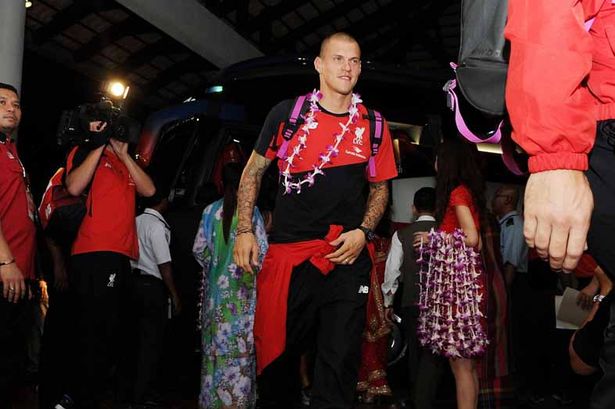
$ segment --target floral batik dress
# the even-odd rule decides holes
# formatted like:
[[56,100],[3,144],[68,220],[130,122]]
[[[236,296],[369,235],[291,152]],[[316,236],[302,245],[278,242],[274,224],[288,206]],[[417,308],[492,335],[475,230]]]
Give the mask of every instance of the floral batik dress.
[[[233,216],[228,243],[224,240],[223,227],[223,201],[219,200],[211,204],[204,210],[193,248],[193,253],[196,259],[203,267],[200,312],[200,320],[202,339],[202,352],[201,389],[199,404],[202,409],[233,408],[254,408],[256,398],[255,387],[255,361],[253,335],[253,327],[256,296],[256,276],[246,272],[236,266],[232,258],[232,253],[236,236],[237,214]],[[267,250],[267,240],[263,220],[259,211],[255,207],[253,222],[261,262]]]

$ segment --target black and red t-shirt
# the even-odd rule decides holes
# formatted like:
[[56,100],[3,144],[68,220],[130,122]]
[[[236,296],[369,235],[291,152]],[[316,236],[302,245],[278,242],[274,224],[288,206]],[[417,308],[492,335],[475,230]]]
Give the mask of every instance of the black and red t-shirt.
[[27,182],[25,172],[19,160],[15,144],[9,141],[0,144],[0,226],[4,237],[15,260],[18,267],[26,279],[31,279],[35,277],[34,259],[36,248],[36,229],[34,221],[34,214],[35,208],[30,193],[27,188]]
[[[372,178],[367,171],[367,165],[371,154],[369,121],[366,117],[367,111],[365,107],[360,105],[359,121],[350,127],[339,147],[339,154],[323,168],[324,175],[317,175],[313,186],[304,185],[300,193],[293,191],[287,195],[280,179],[273,219],[273,228],[270,238],[272,242],[294,242],[325,237],[331,223],[341,225],[347,230],[357,228],[362,222],[366,208],[369,182],[380,182],[396,177],[397,173],[391,138],[388,127],[385,122],[382,142],[374,158],[376,173]],[[310,131],[307,139],[306,146],[295,160],[291,173],[294,179],[301,178],[320,163],[319,156],[326,152],[328,146],[335,144],[335,135],[348,120],[348,114],[333,114],[320,107],[320,111],[316,113],[317,128]],[[284,140],[281,131],[293,106],[294,100],[286,100],[275,106],[268,115],[255,146],[255,151],[259,154],[273,160]],[[298,136],[304,132],[299,129],[288,145],[289,154],[297,144]],[[286,162],[278,160],[279,171],[286,169]]]
[[[135,210],[136,186],[126,167],[115,154],[105,149],[95,172],[86,203],[87,211],[72,247],[72,255],[78,254],[103,251],[113,252],[125,255],[133,259],[138,259],[138,241],[136,233]],[[67,174],[84,161],[90,151],[85,148],[75,147],[67,157],[66,170]]]

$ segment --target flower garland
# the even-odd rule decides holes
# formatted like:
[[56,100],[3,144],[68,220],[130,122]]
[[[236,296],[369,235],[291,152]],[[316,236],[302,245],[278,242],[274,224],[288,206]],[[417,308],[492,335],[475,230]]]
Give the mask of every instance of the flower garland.
[[344,140],[347,133],[352,125],[357,123],[359,116],[359,110],[357,105],[362,102],[360,95],[353,93],[352,95],[351,104],[348,110],[349,117],[346,123],[340,122],[341,132],[334,134],[334,139],[333,144],[327,146],[326,151],[320,154],[318,163],[312,165],[313,170],[308,172],[301,180],[297,178],[293,179],[291,175],[291,168],[296,166],[294,163],[297,158],[301,159],[300,152],[307,147],[307,142],[310,132],[318,127],[318,123],[316,119],[316,113],[320,111],[318,103],[322,97],[322,92],[315,90],[307,95],[310,105],[309,111],[303,117],[304,123],[299,130],[303,132],[298,138],[298,143],[293,149],[291,154],[283,158],[286,163],[286,168],[280,173],[283,179],[284,193],[288,194],[295,190],[298,194],[301,193],[302,185],[306,184],[310,187],[314,185],[316,175],[324,175],[323,169],[325,165],[332,162],[332,158],[337,157],[339,153],[339,145]]
[[420,294],[418,306],[420,311],[417,332],[421,345],[428,347],[434,353],[451,358],[468,358],[480,355],[485,351],[488,341],[481,322],[482,313],[480,307],[483,297],[481,284],[479,283],[481,258],[474,248],[466,246],[464,241],[465,235],[461,229],[457,229],[451,234],[432,230],[429,234],[429,242],[425,245],[421,243],[418,263],[420,267]]

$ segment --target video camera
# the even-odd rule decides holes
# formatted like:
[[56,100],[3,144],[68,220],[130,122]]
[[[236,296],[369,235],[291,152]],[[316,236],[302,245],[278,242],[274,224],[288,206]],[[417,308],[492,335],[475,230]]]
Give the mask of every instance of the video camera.
[[107,139],[112,138],[125,142],[136,144],[139,139],[141,126],[138,121],[125,115],[122,111],[121,105],[115,105],[113,101],[106,96],[102,96],[99,102],[83,104],[71,109],[63,111],[61,117],[56,134],[58,145],[62,146],[69,145],[80,145],[90,143],[92,138],[101,136],[90,131],[90,123],[99,121],[107,124],[104,135]]

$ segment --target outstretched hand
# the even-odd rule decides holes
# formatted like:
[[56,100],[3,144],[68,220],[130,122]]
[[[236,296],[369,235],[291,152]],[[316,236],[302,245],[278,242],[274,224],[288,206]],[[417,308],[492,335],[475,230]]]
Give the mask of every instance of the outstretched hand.
[[532,174],[529,178],[525,192],[524,235],[528,246],[536,249],[539,256],[548,260],[552,269],[570,271],[575,268],[583,252],[586,248],[586,239],[593,208],[593,196],[587,179],[582,171],[572,170],[552,170]]

